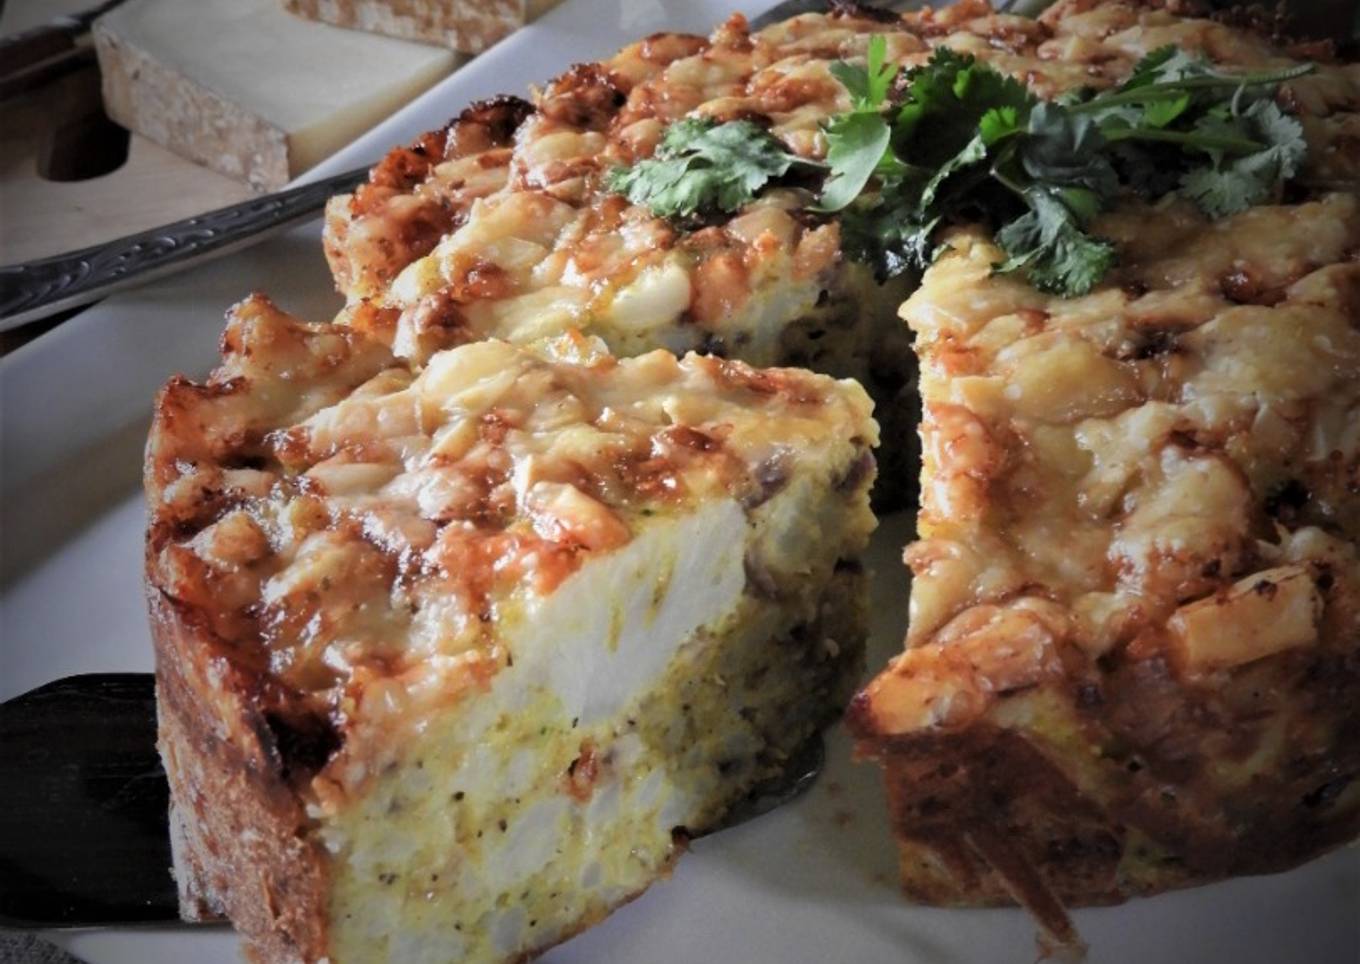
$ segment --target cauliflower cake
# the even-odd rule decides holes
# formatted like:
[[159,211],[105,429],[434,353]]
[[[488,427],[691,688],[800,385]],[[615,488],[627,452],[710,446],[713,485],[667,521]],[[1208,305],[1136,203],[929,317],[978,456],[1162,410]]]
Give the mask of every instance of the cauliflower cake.
[[[187,918],[229,917],[261,962],[525,960],[596,921],[665,873],[689,834],[711,827],[845,706],[856,685],[866,623],[859,556],[879,508],[920,502],[906,647],[849,705],[858,754],[883,766],[904,888],[911,898],[946,905],[1025,904],[1059,943],[1076,940],[1064,908],[1289,867],[1360,833],[1360,68],[1324,45],[1291,47],[1243,16],[1198,17],[1190,0],[1061,0],[1037,20],[997,13],[983,0],[900,15],[836,0],[829,8],[754,31],[736,15],[707,36],[657,33],[520,97],[487,99],[381,161],[361,187],[327,206],[324,252],[345,305],[332,324],[305,324],[254,295],[231,312],[219,368],[203,384],[176,377],[160,394],[147,455],[147,571],[177,877]],[[850,214],[817,207],[831,119],[858,106],[842,77],[877,58],[908,71],[948,47],[1018,80],[1040,99],[1119,86],[1147,55],[1170,46],[1231,73],[1317,63],[1266,94],[1308,150],[1266,201],[1215,221],[1173,194],[1151,203],[1121,192],[1092,224],[1115,266],[1078,297],[1058,297],[996,270],[1008,255],[984,229],[952,220],[929,270],[886,280],[854,258]],[[794,165],[741,206],[662,218],[607,187],[616,172],[652,158],[672,122],[749,123]]]

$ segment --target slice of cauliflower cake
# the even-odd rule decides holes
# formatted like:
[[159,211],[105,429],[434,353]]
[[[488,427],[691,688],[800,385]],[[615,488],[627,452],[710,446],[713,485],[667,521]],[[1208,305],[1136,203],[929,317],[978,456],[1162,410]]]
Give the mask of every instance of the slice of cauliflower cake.
[[176,873],[188,917],[229,916],[258,961],[433,962],[523,959],[585,928],[665,874],[687,835],[712,826],[845,705],[862,662],[865,617],[859,556],[875,523],[868,504],[877,429],[860,386],[809,373],[657,351],[622,361],[577,332],[529,347],[487,340],[439,352],[418,372],[351,327],[299,323],[257,295],[232,311],[221,366],[202,384],[174,378],[159,396],[147,457],[147,582],[156,646],[162,752],[171,784]]

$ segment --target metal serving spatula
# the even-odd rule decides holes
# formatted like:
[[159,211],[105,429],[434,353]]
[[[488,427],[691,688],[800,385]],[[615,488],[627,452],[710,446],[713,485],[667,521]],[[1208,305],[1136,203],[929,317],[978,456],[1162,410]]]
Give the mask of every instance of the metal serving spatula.
[[[55,928],[179,921],[176,889],[172,877],[167,817],[168,785],[157,752],[154,677],[147,673],[110,673],[67,677],[0,704],[0,927]],[[758,787],[730,811],[719,830],[753,819],[795,798],[809,788],[824,765],[822,738],[815,736],[790,761],[786,774]]]
[[154,677],[147,672],[79,675],[53,682],[0,705],[0,907],[0,927],[57,927],[178,920],[176,889],[169,872],[168,787],[155,747]]

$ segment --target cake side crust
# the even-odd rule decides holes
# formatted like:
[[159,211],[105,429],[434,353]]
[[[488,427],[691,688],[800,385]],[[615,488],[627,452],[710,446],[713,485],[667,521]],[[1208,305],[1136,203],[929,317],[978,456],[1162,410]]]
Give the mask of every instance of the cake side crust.
[[264,715],[250,702],[251,681],[221,653],[221,643],[158,590],[149,585],[148,602],[155,649],[160,750],[170,786],[172,850],[183,919],[201,922],[229,916],[243,938],[249,956],[262,964],[275,964],[323,958],[326,953],[327,868],[321,848],[301,835],[307,821],[301,804],[285,780],[280,755]]

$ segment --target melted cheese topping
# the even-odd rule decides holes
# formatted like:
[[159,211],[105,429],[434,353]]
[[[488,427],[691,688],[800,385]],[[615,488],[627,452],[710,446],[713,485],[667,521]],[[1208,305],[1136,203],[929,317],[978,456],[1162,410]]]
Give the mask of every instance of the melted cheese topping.
[[[634,354],[655,348],[716,350],[761,366],[789,362],[788,328],[814,314],[820,298],[872,304],[873,279],[841,258],[836,221],[796,213],[812,201],[806,189],[773,190],[734,216],[717,219],[701,231],[682,231],[603,189],[602,172],[651,154],[667,124],[681,117],[756,118],[793,151],[814,159],[825,154],[824,121],[850,106],[849,95],[828,70],[833,61],[861,59],[871,35],[886,34],[888,58],[908,66],[923,63],[939,44],[972,54],[1050,97],[1077,86],[1106,86],[1124,78],[1137,58],[1170,43],[1230,65],[1260,67],[1285,62],[1280,51],[1255,34],[1208,20],[1187,19],[1142,3],[1061,2],[1040,21],[993,13],[985,2],[972,1],[896,19],[853,11],[799,16],[754,33],[736,16],[707,37],[657,34],[595,64],[579,65],[536,93],[534,105],[476,107],[411,150],[394,152],[361,192],[332,202],[326,233],[332,264],[350,303],[346,318],[392,342],[397,354],[419,361],[441,347],[487,336],[525,342],[575,326],[604,338],[615,353]],[[1288,87],[1283,99],[1304,118],[1314,149],[1306,179],[1332,181],[1360,173],[1353,108],[1360,85],[1360,66],[1330,65]],[[864,377],[866,348],[855,363],[814,361],[825,370]],[[878,323],[873,341],[892,339],[891,325]]]
[[[360,691],[454,694],[488,676],[509,657],[500,628],[535,599],[548,596],[594,557],[621,551],[643,532],[715,500],[753,506],[841,446],[845,464],[877,441],[865,392],[854,384],[794,370],[760,371],[711,357],[676,357],[660,351],[620,362],[591,340],[574,333],[530,350],[491,340],[439,353],[416,375],[381,348],[343,329],[302,325],[258,298],[238,306],[225,338],[226,362],[205,387],[174,381],[161,396],[150,448],[153,576],[172,597],[206,612],[219,636],[242,641],[272,678],[350,713]],[[846,492],[862,490],[863,475]]]
[[[901,683],[901,702],[889,698],[894,673],[876,683],[896,729],[963,721],[985,708],[993,694],[1032,684],[1060,646],[1071,643],[1093,660],[1117,649],[1168,657],[1189,673],[1212,672],[1298,646],[1353,644],[1353,630],[1328,637],[1317,584],[1336,590],[1335,556],[1354,559],[1360,528],[1355,486],[1360,474],[1360,262],[1360,197],[1332,194],[1297,206],[1264,207],[1212,224],[1179,203],[1112,214],[1098,229],[1119,240],[1124,262],[1106,285],[1086,297],[1060,300],[990,272],[1001,251],[978,233],[961,232],[902,312],[918,336],[925,412],[920,536],[906,556],[915,573],[908,647],[894,672],[905,681],[949,647],[967,645],[978,655],[969,665],[971,697],[922,711],[917,683]],[[1299,557],[1300,538],[1318,555]],[[1018,664],[1020,639],[1034,641]]]

